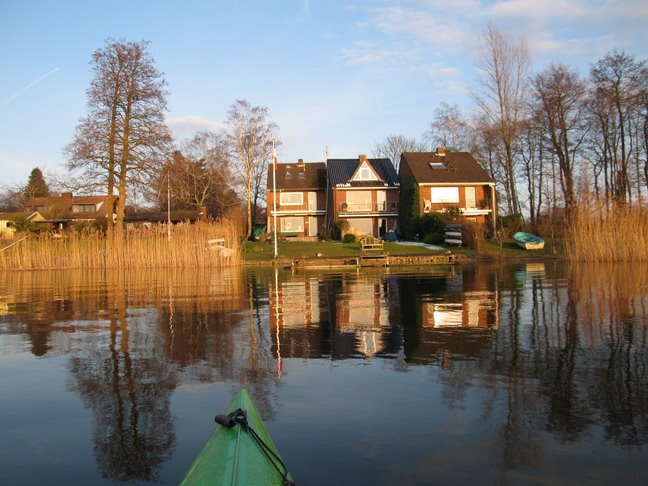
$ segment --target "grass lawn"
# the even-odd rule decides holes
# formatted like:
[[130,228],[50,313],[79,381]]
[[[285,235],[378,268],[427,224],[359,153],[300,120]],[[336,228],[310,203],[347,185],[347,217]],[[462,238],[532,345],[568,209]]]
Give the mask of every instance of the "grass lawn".
[[[361,254],[358,243],[322,242],[280,242],[278,244],[278,259],[295,259],[305,257],[315,257],[319,252],[325,257],[353,257]],[[501,248],[499,243],[489,240],[479,254],[486,256],[492,256],[501,255],[505,257],[529,257],[533,255],[554,255],[554,245],[560,254],[561,241],[552,244],[551,240],[547,241],[543,250],[528,251],[520,248],[512,241],[506,241],[502,243]],[[273,261],[274,247],[272,243],[262,242],[244,242],[242,258],[246,261]],[[384,251],[391,255],[404,255],[429,254],[437,252],[421,246],[407,245],[401,245],[396,243],[384,242]],[[479,255],[473,249],[462,247],[449,247],[452,252],[459,255],[472,256]]]
[[[280,242],[278,244],[278,252],[279,258],[293,259],[303,257],[314,257],[320,252],[325,257],[350,257],[360,255],[359,245],[357,242],[353,243],[325,242]],[[272,261],[274,254],[274,246],[272,243],[260,242],[245,242],[243,250],[243,260],[248,261]],[[384,242],[384,251],[391,255],[431,254],[435,252],[424,247],[401,245],[389,242]]]

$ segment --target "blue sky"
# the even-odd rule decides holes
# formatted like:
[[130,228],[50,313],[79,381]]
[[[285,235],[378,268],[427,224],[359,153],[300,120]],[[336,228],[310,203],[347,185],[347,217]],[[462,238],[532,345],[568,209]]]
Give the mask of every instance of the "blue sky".
[[60,1],[2,0],[0,10],[0,184],[25,183],[32,168],[39,165],[45,172],[64,171],[63,147],[71,140],[76,123],[85,114],[86,92],[91,76],[89,61],[92,53],[109,37],[151,41],[150,49],[158,69],[164,72],[169,91],[167,121],[178,140],[192,135],[198,130],[219,128],[225,119],[227,109],[237,98],[268,107],[273,120],[279,125],[282,141],[280,161],[323,160],[327,146],[331,157],[354,157],[361,153],[371,153],[378,140],[395,133],[418,138],[424,132],[440,102],[456,103],[465,109],[472,107],[467,91],[474,82],[474,42],[489,21],[514,36],[524,35],[532,53],[534,71],[555,60],[587,72],[590,64],[615,47],[644,58],[648,58],[648,4],[647,0],[526,0],[298,1]]

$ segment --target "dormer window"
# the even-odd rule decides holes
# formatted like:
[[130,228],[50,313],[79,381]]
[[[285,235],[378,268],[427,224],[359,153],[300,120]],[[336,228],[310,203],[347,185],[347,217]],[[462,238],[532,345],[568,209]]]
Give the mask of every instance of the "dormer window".
[[300,172],[298,175],[299,180],[300,179],[304,179],[305,178],[305,174],[304,172]]
[[72,206],[72,212],[77,213],[92,212],[96,211],[96,205],[94,204],[76,204]]
[[292,176],[290,172],[286,172],[285,177],[285,179],[292,179]]
[[430,164],[429,164],[432,169],[445,169],[448,167],[442,162],[430,162]]

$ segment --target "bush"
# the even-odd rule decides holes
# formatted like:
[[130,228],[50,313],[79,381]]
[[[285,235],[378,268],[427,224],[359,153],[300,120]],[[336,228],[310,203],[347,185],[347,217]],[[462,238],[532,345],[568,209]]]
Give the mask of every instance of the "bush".
[[329,228],[324,228],[318,233],[318,237],[320,241],[331,241],[332,239],[332,232]]
[[448,214],[444,212],[433,212],[415,219],[416,230],[420,240],[428,244],[439,244],[443,242],[444,236],[444,226],[449,222]]
[[343,240],[344,243],[352,243],[356,241],[356,237],[354,234],[348,233],[344,235]]
[[523,223],[523,219],[521,215],[517,214],[508,215],[502,216],[497,220],[497,224],[499,232],[500,239],[507,239],[511,236],[516,232],[521,231]]
[[342,239],[342,235],[350,228],[350,223],[346,220],[339,220],[334,223],[333,233],[332,235],[333,239],[338,240]]

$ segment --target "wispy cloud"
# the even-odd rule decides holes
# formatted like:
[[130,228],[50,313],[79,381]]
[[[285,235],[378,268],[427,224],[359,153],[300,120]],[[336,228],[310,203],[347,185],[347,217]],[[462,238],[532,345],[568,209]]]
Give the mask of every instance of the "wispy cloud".
[[183,116],[170,117],[165,120],[167,125],[172,131],[177,138],[192,137],[197,131],[218,131],[225,128],[225,124],[221,122],[216,121],[204,116],[194,115],[185,115]]
[[9,103],[13,100],[20,95],[33,87],[51,75],[60,70],[60,68],[56,67],[47,73],[26,86],[4,101],[5,105]]

